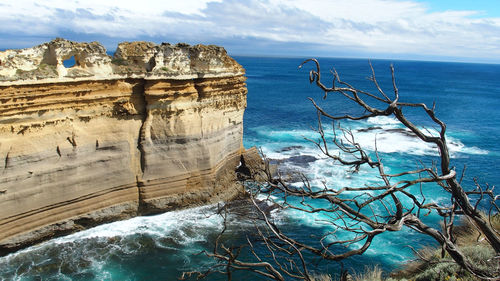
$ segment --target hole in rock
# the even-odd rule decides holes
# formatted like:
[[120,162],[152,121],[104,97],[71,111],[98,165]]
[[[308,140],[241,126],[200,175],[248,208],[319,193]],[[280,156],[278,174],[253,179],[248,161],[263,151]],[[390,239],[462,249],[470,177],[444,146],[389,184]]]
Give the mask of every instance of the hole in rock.
[[70,58],[63,61],[63,63],[64,67],[69,68],[74,67],[76,65],[76,61],[74,56],[71,56]]

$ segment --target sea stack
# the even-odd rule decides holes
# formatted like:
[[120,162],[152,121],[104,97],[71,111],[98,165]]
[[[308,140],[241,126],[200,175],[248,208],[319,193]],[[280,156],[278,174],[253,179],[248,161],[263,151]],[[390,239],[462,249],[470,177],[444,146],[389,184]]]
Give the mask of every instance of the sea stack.
[[[244,151],[242,144],[243,120],[247,92],[243,67],[230,57],[222,47],[180,44],[175,45],[144,42],[127,42],[119,44],[112,58],[99,42],[79,43],[60,38],[31,48],[0,52],[0,157],[2,164],[0,175],[0,255],[35,243],[102,223],[144,214],[149,214],[232,198],[243,190],[236,180],[235,170]],[[66,67],[63,61],[74,58],[74,66]]]

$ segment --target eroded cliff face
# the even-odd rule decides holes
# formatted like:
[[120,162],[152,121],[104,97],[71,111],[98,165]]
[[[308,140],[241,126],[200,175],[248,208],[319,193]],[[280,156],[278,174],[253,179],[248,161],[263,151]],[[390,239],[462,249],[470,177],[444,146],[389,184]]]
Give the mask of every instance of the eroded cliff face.
[[[121,43],[112,59],[99,43],[77,43],[61,39],[56,40],[28,49],[0,52],[0,171],[0,253],[4,253],[56,236],[105,222],[230,198],[241,192],[241,187],[236,183],[234,171],[242,153],[243,113],[246,106],[246,88],[243,68],[227,55],[224,49],[216,46],[155,44],[147,42]],[[66,69],[62,62],[73,55],[75,59],[75,66]]]

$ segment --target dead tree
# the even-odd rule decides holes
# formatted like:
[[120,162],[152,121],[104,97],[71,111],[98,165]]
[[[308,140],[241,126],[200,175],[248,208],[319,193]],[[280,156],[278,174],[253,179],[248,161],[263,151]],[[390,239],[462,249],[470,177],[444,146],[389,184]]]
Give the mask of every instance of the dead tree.
[[[446,124],[435,115],[435,105],[429,108],[425,103],[401,102],[393,66],[391,66],[391,94],[386,93],[378,83],[372,65],[370,79],[377,90],[373,93],[358,89],[341,80],[337,72],[332,70],[333,80],[331,88],[321,82],[320,64],[314,58],[303,62],[300,67],[309,62],[314,63],[314,69],[309,72],[309,80],[324,92],[324,99],[333,94],[353,102],[361,109],[362,114],[337,116],[326,112],[314,99],[309,98],[318,114],[317,141],[312,140],[322,153],[334,161],[351,168],[356,173],[363,165],[378,170],[379,184],[350,187],[312,186],[304,176],[302,186],[290,185],[281,176],[272,175],[267,164],[263,172],[267,177],[266,181],[251,182],[250,200],[259,214],[255,218],[258,238],[243,246],[227,247],[219,236],[213,251],[206,254],[219,262],[215,267],[226,274],[230,281],[232,270],[249,270],[274,280],[283,280],[290,278],[305,280],[314,280],[314,276],[309,270],[304,255],[313,255],[325,260],[340,261],[352,256],[363,254],[369,247],[376,236],[386,232],[399,231],[406,227],[433,238],[456,263],[477,277],[486,280],[499,280],[498,268],[495,274],[485,272],[469,262],[457,245],[453,230],[458,217],[466,218],[484,237],[496,253],[497,259],[500,255],[500,235],[492,226],[488,218],[492,213],[498,213],[499,209],[495,203],[498,197],[489,186],[484,188],[476,182],[476,186],[464,188],[462,179],[450,165],[450,157],[446,137]],[[422,142],[434,144],[437,148],[438,161],[429,167],[422,164],[414,169],[396,174],[387,173],[377,149],[371,153],[359,145],[352,131],[340,127],[338,122],[342,120],[361,120],[379,116],[393,116]],[[282,208],[299,210],[303,212],[327,214],[334,230],[315,241],[300,241],[283,232],[256,198],[258,194],[267,195],[268,200]],[[410,108],[421,110],[439,129],[434,133],[410,121],[404,111]],[[425,189],[440,188],[449,194],[450,204],[440,204],[426,198]],[[441,217],[441,227],[426,224],[423,217],[432,212]],[[244,247],[248,248],[255,258],[254,262],[242,261],[238,256]],[[328,137],[323,126],[324,119],[334,122],[333,138]],[[346,231],[352,234],[350,238],[343,240],[327,239],[335,236],[337,231]],[[480,201],[489,200],[489,214],[485,215],[478,208]],[[268,250],[265,258],[254,250],[255,243],[259,243]],[[326,202],[328,207],[318,208],[314,201]],[[409,191],[410,187],[419,187],[420,195]],[[375,205],[382,206],[383,212],[373,210]],[[347,192],[356,196],[345,196]],[[336,149],[330,149],[332,142]],[[276,202],[271,198],[280,198]]]

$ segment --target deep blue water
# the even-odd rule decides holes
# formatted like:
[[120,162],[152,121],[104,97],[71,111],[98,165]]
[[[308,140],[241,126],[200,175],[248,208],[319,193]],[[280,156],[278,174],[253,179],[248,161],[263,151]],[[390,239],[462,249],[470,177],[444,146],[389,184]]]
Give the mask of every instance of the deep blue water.
[[[5,257],[0,258],[0,279],[39,280],[175,280],[181,272],[202,268],[212,262],[202,255],[194,254],[211,247],[214,238],[221,228],[221,218],[211,215],[215,209],[210,206],[148,217],[142,217],[101,226],[72,235],[50,241]],[[322,100],[323,93],[308,81],[308,71],[313,65],[306,65],[302,70],[297,68],[303,58],[271,58],[235,57],[247,70],[248,104],[244,120],[244,143],[246,147],[259,146],[271,159],[281,159],[287,169],[297,170],[309,176],[314,184],[325,183],[332,186],[351,186],[374,182],[376,172],[363,168],[358,175],[352,175],[322,156],[304,137],[318,138],[310,128],[316,126],[316,113],[307,97],[313,97],[328,111],[335,114],[356,113],[357,108],[351,103],[332,94],[326,100]],[[496,184],[500,182],[500,148],[497,144],[500,138],[500,65],[405,61],[372,60],[381,87],[391,94],[389,64],[394,63],[397,82],[402,101],[427,103],[430,107],[436,101],[437,116],[447,123],[453,165],[459,173],[467,164],[467,172],[464,181],[466,187],[473,187],[473,176],[481,181]],[[399,125],[390,118],[377,118],[359,122],[348,122],[343,125],[354,130],[370,127],[380,127],[384,130],[373,130],[368,133],[358,132],[356,136],[361,144],[369,148],[373,145],[376,132],[378,148],[389,171],[394,172],[415,168],[416,161],[427,163],[433,160],[435,149],[400,133],[388,135],[384,129],[399,129]],[[372,247],[362,256],[346,261],[346,267],[361,268],[369,264],[378,264],[386,270],[392,270],[413,257],[408,245],[434,245],[433,241],[417,233],[407,230],[376,237]],[[320,59],[324,83],[330,85],[328,71],[334,66],[343,80],[361,89],[374,90],[367,78],[370,74],[368,60],[324,58]],[[325,233],[329,228],[317,220],[323,218],[290,211],[275,214],[283,228],[300,239]],[[237,242],[252,230],[251,226],[235,218],[227,237]],[[432,131],[433,126],[421,111],[410,111],[406,113],[414,123],[426,126]],[[318,271],[335,274],[340,266],[335,263],[319,262]],[[428,192],[429,198],[439,202],[448,202],[450,197],[436,189]],[[297,163],[286,160],[294,156],[312,156],[314,161]],[[252,278],[246,273],[240,273],[240,280]],[[436,218],[430,215],[428,223],[436,223]],[[216,274],[211,280],[224,279]],[[312,264],[317,259],[309,259]]]

